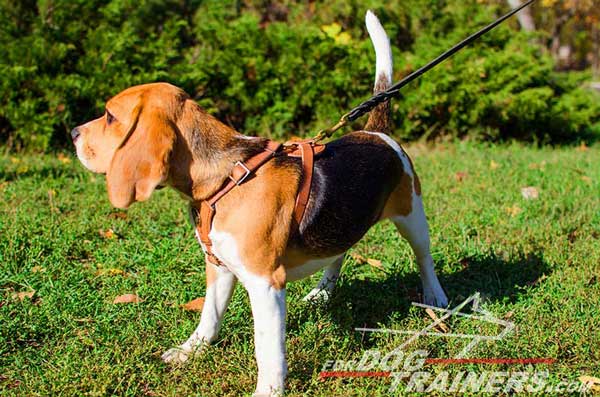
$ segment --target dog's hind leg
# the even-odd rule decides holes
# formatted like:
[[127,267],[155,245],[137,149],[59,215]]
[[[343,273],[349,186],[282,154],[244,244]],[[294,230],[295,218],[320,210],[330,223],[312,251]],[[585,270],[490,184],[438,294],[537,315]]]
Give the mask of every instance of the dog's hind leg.
[[430,242],[428,226],[424,211],[421,197],[413,192],[412,196],[412,210],[407,216],[393,216],[391,219],[400,233],[409,243],[416,256],[423,288],[423,299],[425,304],[440,307],[446,307],[448,304],[448,300],[435,272],[434,265],[430,250]]
[[182,363],[200,352],[204,346],[214,341],[218,334],[223,316],[226,310],[232,295],[236,282],[236,278],[225,266],[216,266],[206,262],[207,287],[205,300],[202,311],[200,323],[197,328],[188,339],[188,340],[178,347],[170,349],[161,356],[164,362],[176,364]]
[[344,254],[335,260],[332,264],[328,265],[325,269],[322,277],[317,286],[310,291],[303,299],[303,301],[328,301],[332,293],[339,278],[344,258]]

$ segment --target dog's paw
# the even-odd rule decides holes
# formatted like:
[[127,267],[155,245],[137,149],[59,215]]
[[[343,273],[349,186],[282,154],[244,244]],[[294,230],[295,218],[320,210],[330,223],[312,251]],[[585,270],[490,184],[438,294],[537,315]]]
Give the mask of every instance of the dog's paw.
[[178,347],[176,348],[172,348],[166,351],[161,357],[164,362],[171,365],[180,365],[186,362],[192,357],[193,353],[189,351],[184,350]]
[[326,303],[329,301],[330,297],[330,292],[324,289],[315,288],[308,293],[302,300],[302,301],[307,302],[318,303],[316,302],[322,303]]
[[445,308],[448,306],[448,299],[443,291],[440,286],[440,289],[436,291],[430,290],[425,290],[423,298],[424,302],[423,303],[427,305],[436,307]]
[[269,391],[257,391],[253,393],[252,397],[282,397],[284,396],[284,392],[280,389],[272,389]]

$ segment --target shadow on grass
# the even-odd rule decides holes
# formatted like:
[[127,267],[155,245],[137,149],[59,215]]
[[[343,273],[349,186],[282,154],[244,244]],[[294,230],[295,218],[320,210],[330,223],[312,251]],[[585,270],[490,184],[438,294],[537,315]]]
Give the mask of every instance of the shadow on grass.
[[[451,308],[478,291],[484,300],[493,302],[498,301],[514,302],[523,291],[524,287],[536,284],[541,277],[551,271],[550,266],[539,254],[519,254],[507,260],[493,254],[483,254],[478,256],[466,257],[460,261],[460,269],[450,274],[439,274],[440,281],[447,292]],[[342,277],[329,307],[333,320],[351,329],[358,327],[373,327],[380,323],[386,323],[390,315],[401,316],[407,315],[413,301],[421,301],[421,284],[417,270],[413,272],[392,274],[383,280],[360,280],[349,277]],[[438,263],[439,268],[444,268],[443,263]]]

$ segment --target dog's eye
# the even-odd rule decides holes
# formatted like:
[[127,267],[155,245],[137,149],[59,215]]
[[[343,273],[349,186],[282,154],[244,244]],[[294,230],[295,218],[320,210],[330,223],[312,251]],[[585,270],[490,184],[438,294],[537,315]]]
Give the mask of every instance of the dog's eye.
[[116,120],[115,119],[115,118],[107,109],[106,114],[106,119],[107,125],[109,125]]

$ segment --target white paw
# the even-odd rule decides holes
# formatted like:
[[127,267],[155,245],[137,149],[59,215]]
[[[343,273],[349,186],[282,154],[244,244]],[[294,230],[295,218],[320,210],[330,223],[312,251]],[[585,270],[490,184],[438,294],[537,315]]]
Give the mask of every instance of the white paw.
[[438,307],[442,308],[446,308],[448,305],[448,299],[441,287],[436,291],[431,290],[433,289],[424,289],[424,302],[426,305]]
[[173,365],[179,365],[185,363],[194,354],[181,348],[177,347],[178,348],[172,348],[166,351],[161,357],[161,358],[165,363]]
[[257,391],[251,396],[256,397],[283,397],[284,393],[281,389],[277,388],[279,389],[272,389],[269,391]]
[[329,301],[330,297],[330,292],[324,289],[315,288],[308,293],[302,300],[305,302],[321,302],[325,303]]

